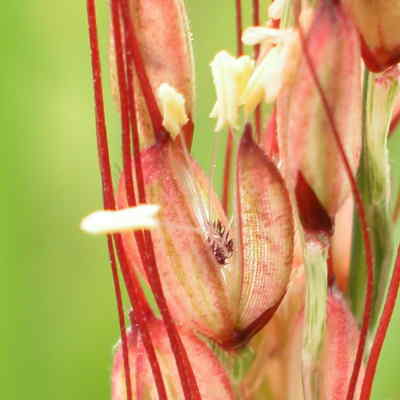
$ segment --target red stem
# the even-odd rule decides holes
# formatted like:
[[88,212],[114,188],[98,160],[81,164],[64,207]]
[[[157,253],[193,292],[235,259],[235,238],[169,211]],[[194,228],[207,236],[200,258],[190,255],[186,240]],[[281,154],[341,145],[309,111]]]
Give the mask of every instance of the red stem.
[[130,130],[128,93],[126,86],[126,72],[124,62],[122,41],[118,1],[112,0],[110,4],[111,8],[112,25],[113,27],[112,31],[113,35],[115,50],[116,63],[121,113],[121,128],[122,134],[121,143],[122,147],[123,169],[124,173],[127,197],[129,207],[132,207],[136,205],[134,190],[132,170],[132,163],[130,137]]
[[125,1],[120,1],[122,9],[122,15],[125,25],[126,35],[129,37],[129,41],[125,44],[129,49],[139,81],[149,114],[153,127],[155,136],[158,141],[161,138],[163,129],[162,122],[162,116],[160,111],[148,76],[146,70],[137,37],[133,27],[129,6]]
[[[103,90],[101,76],[101,67],[99,53],[98,38],[96,18],[96,12],[94,0],[87,0],[87,10],[89,33],[89,38],[91,50],[91,57],[93,80],[95,103],[96,127],[96,133],[99,163],[102,183],[103,203],[105,209],[114,209],[115,205],[108,147],[104,108]],[[117,305],[119,324],[122,343],[122,349],[127,400],[132,400],[132,388],[130,370],[128,346],[121,290],[117,269],[115,255],[111,236],[107,236],[107,240],[109,256]]]
[[333,244],[332,239],[331,237],[330,241],[328,253],[327,263],[328,271],[328,287],[332,287],[332,286],[335,282],[335,272],[334,267],[333,248]]
[[376,371],[377,365],[386,335],[393,313],[398,293],[400,281],[400,248],[399,246],[394,272],[392,276],[382,315],[380,319],[378,327],[371,350],[371,351],[366,368],[360,398],[360,400],[369,400],[373,382]]
[[239,56],[243,55],[243,44],[241,39],[242,35],[242,13],[241,0],[236,0],[235,2],[236,16],[236,38],[237,52],[237,56]]
[[[190,363],[186,351],[183,346],[181,339],[169,311],[163,291],[155,257],[153,244],[150,232],[145,231],[143,236],[138,232],[135,234],[139,249],[144,249],[140,253],[147,277],[155,297],[158,306],[162,315],[169,337],[171,345],[175,358],[182,385],[182,388],[186,399],[201,400],[200,394],[191,364]],[[119,0],[124,27],[126,50],[126,61],[128,65],[128,80],[127,85],[129,106],[131,121],[131,125],[134,147],[134,160],[139,198],[140,203],[146,203],[144,177],[140,154],[140,148],[135,109],[132,76],[133,67],[137,67],[135,56],[135,51],[140,54],[136,39],[130,16],[129,3],[125,0]],[[155,132],[158,140],[162,140],[166,137],[161,129]],[[147,97],[147,93],[143,90],[149,113],[152,113]]]
[[[127,79],[132,87],[132,77],[130,69],[126,80],[126,69],[124,63],[124,53],[121,34],[120,13],[120,3],[116,0],[111,0],[111,9],[117,69],[121,108],[122,132],[122,150],[124,169],[124,173],[128,204],[131,207],[137,205],[134,189],[132,170],[132,164],[130,134],[130,122],[129,118],[130,114],[135,115],[135,110],[130,109],[130,104],[133,100],[130,96],[127,85]],[[167,395],[160,367],[155,352],[154,348],[147,329],[146,315],[153,317],[152,313],[150,309],[137,279],[134,273],[129,267],[120,235],[116,235],[116,242],[121,265],[127,286],[132,289],[127,291],[134,294],[133,299],[131,296],[131,301],[136,302],[136,317],[156,385],[158,393],[159,399],[167,399]],[[141,255],[146,252],[141,233],[136,232],[135,236],[137,240],[139,251]],[[124,29],[125,37],[125,44],[129,38]]]
[[347,400],[352,400],[360,370],[367,337],[372,308],[374,275],[373,268],[373,253],[364,204],[360,193],[348,159],[341,141],[339,132],[338,130],[326,96],[318,77],[310,55],[308,49],[306,40],[303,29],[297,18],[297,24],[303,52],[313,80],[321,99],[329,123],[331,127],[338,150],[343,162],[346,171],[357,208],[365,247],[365,259],[367,267],[367,284],[363,317],[358,347],[347,394]]
[[[260,26],[260,1],[258,0],[252,0],[253,16],[253,25],[256,26]],[[258,44],[254,46],[254,56],[256,60],[257,60],[260,50],[260,44]]]
[[154,318],[154,316],[147,302],[141,286],[132,270],[129,266],[129,264],[122,241],[122,238],[120,234],[115,234],[114,238],[121,267],[127,287],[132,289],[127,291],[132,305],[135,304],[134,310],[135,314],[134,318],[137,323],[133,325],[138,327],[146,352],[147,357],[149,361],[158,394],[160,400],[167,400],[168,398],[160,367],[151,338],[148,331],[147,324],[147,320]]
[[107,234],[107,239],[108,249],[112,273],[115,293],[116,297],[119,323],[121,339],[122,343],[122,348],[124,367],[124,372],[126,384],[127,400],[132,400],[132,387],[130,367],[129,357],[128,342],[126,331],[126,326],[124,314],[120,282],[117,269],[116,259],[111,236]]
[[[96,127],[99,159],[102,183],[104,208],[107,209],[115,209],[115,201],[110,163],[104,107],[103,92],[99,51],[95,6],[94,0],[87,0],[87,7],[92,64],[94,91],[96,114]],[[136,279],[135,275],[129,270],[120,235],[115,235],[117,253],[121,263],[121,267],[132,306],[137,303],[138,313],[140,320],[139,327],[141,335],[148,336],[144,318],[152,314],[139,284]],[[128,400],[132,398],[132,391],[130,375],[128,347],[122,301],[121,290],[116,266],[116,262],[111,237],[108,237],[108,246],[114,283],[116,294],[121,334],[127,395]],[[165,388],[163,384],[161,375],[154,366],[158,362],[151,354],[155,354],[152,342],[146,344],[146,351],[148,355],[159,394],[161,399],[167,399]]]

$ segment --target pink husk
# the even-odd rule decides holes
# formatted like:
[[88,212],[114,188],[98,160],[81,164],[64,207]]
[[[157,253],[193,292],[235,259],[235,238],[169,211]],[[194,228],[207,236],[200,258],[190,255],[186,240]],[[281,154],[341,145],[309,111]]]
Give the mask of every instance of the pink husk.
[[[232,388],[228,376],[220,363],[206,344],[189,331],[183,328],[179,328],[179,333],[186,351],[191,355],[191,363],[199,388],[202,400],[225,400],[234,399]],[[133,383],[133,399],[159,399],[153,381],[150,367],[138,329],[134,327],[128,333],[131,379]],[[175,359],[170,346],[167,333],[162,321],[154,319],[149,322],[149,331],[154,343],[167,389],[169,399],[184,399],[177,369],[175,363]],[[123,363],[121,346],[119,343],[114,358],[112,378],[112,400],[126,400],[126,395],[124,382]]]

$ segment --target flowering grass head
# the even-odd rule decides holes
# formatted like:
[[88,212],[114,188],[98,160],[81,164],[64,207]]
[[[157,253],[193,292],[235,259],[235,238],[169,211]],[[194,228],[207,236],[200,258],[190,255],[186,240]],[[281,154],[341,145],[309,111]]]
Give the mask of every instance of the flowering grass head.
[[[368,2],[325,0],[305,1],[275,0],[269,4],[267,20],[261,21],[259,1],[253,1],[253,26],[243,30],[241,1],[236,1],[237,55],[221,50],[210,63],[217,98],[209,115],[217,120],[214,135],[227,135],[221,198],[191,152],[192,139],[196,133],[194,73],[191,39],[183,0],[110,0],[111,27],[110,60],[113,90],[121,120],[122,173],[115,186],[111,175],[99,59],[95,5],[93,0],[87,0],[96,110],[98,148],[103,188],[104,209],[82,220],[82,230],[107,236],[122,335],[114,357],[112,377],[112,399],[306,399],[368,399],[380,350],[390,318],[399,285],[390,206],[390,166],[387,156],[387,139],[397,91],[395,44],[387,40],[383,46],[362,30],[366,19],[379,29],[380,19],[371,17]],[[340,237],[341,211],[346,203],[355,208],[353,236]],[[128,295],[130,310],[126,319],[120,281],[121,275]],[[377,1],[377,15],[386,15],[384,4]],[[372,71],[385,70],[378,76]]]

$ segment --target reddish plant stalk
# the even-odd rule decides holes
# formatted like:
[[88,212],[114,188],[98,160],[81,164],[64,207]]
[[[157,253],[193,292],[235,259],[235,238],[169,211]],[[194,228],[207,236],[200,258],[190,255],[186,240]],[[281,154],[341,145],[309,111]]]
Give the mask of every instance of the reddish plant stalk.
[[372,310],[374,277],[373,266],[373,253],[364,204],[349,162],[342,143],[340,137],[330,106],[320,81],[317,75],[316,70],[308,50],[307,43],[304,32],[297,15],[297,24],[303,53],[313,80],[319,94],[339,152],[349,180],[355,203],[357,207],[363,238],[365,249],[365,258],[367,269],[367,284],[362,323],[357,351],[347,395],[347,400],[352,400],[353,398],[360,370],[365,347]]
[[130,286],[132,290],[128,290],[128,294],[131,302],[135,304],[134,311],[135,315],[133,319],[136,323],[134,325],[138,327],[146,352],[147,357],[149,361],[158,394],[160,400],[167,400],[168,398],[162,375],[161,370],[151,338],[147,328],[147,321],[152,318],[155,318],[147,302],[141,287],[133,271],[131,271],[122,241],[122,238],[120,234],[115,234],[114,238],[121,267],[127,287]]
[[387,296],[382,314],[372,346],[371,351],[366,368],[360,397],[360,400],[369,400],[377,365],[386,335],[393,313],[399,289],[400,279],[400,247],[399,247],[396,260],[395,268],[391,280]]
[[[104,108],[103,90],[101,76],[101,67],[99,54],[96,15],[94,0],[87,0],[87,10],[89,33],[89,38],[91,50],[91,57],[95,103],[96,127],[96,133],[98,153],[102,184],[103,200],[104,209],[114,209],[115,205],[108,147]],[[108,234],[107,239],[108,250],[116,300],[120,331],[121,337],[127,400],[132,400],[132,390],[130,370],[128,346],[121,290],[118,274],[114,249],[111,236]]]
[[328,254],[327,262],[328,272],[328,287],[332,287],[335,282],[334,262],[333,256],[332,239],[330,239]]
[[[155,296],[156,301],[164,320],[174,354],[184,393],[186,399],[200,400],[200,394],[194,374],[185,349],[169,311],[162,288],[161,282],[157,266],[151,235],[149,231],[144,231],[143,236],[141,232],[136,232],[135,235],[140,250],[140,255],[151,287]],[[113,0],[119,3],[124,28],[126,52],[126,60],[128,73],[127,84],[119,89],[127,93],[128,107],[128,112],[130,112],[132,136],[134,145],[134,160],[139,198],[140,203],[146,203],[144,179],[143,171],[140,154],[139,140],[135,110],[133,85],[132,76],[133,68],[138,66],[135,62],[135,49],[133,44],[136,43],[134,31],[130,16],[129,3],[125,0]],[[155,136],[158,141],[165,139],[165,134],[159,126],[160,130],[156,132]],[[149,107],[149,103],[146,99],[146,102],[150,115],[152,111]],[[138,73],[139,82],[142,78]],[[147,95],[143,89],[144,97]],[[140,49],[136,49],[138,53]]]
[[113,279],[114,289],[116,297],[119,323],[122,347],[124,367],[125,382],[126,386],[127,400],[132,400],[132,387],[130,365],[129,360],[129,356],[128,343],[126,331],[126,326],[124,314],[122,298],[120,282],[117,269],[116,259],[111,236],[107,234],[107,242],[110,261]]
[[[132,170],[132,163],[130,133],[129,108],[129,95],[126,85],[126,69],[124,63],[120,21],[119,9],[119,5],[117,1],[111,0],[111,10],[116,59],[118,81],[121,110],[122,132],[122,152],[125,182],[128,204],[131,208],[137,204],[134,189]],[[121,267],[125,272],[124,276],[128,287],[128,282],[133,281],[130,285],[135,297],[130,301],[134,301],[136,305],[136,313],[135,320],[140,330],[144,346],[146,350],[159,396],[160,399],[167,400],[167,395],[160,367],[147,327],[147,317],[154,317],[142,291],[139,283],[133,272],[129,274],[130,270],[128,264],[120,235],[116,235],[115,239],[120,256]],[[143,252],[144,248],[138,240],[138,247],[140,252]],[[139,232],[134,235],[140,235]]]
[[118,1],[112,0],[110,4],[111,10],[112,24],[113,28],[112,31],[114,42],[117,74],[119,93],[121,121],[121,141],[122,149],[123,167],[125,182],[128,204],[129,208],[136,205],[133,182],[131,155],[130,130],[128,94],[126,88],[126,72],[123,55],[123,49],[119,11]]
[[[92,64],[94,91],[96,114],[96,126],[98,149],[102,184],[104,209],[115,209],[115,199],[114,195],[111,170],[104,108],[103,91],[101,76],[101,68],[99,52],[95,5],[94,0],[87,0],[87,7]],[[108,237],[108,246],[114,283],[116,294],[121,334],[122,345],[127,396],[128,400],[132,398],[132,391],[130,375],[129,359],[125,320],[123,310],[121,291],[116,264],[115,255],[110,235]],[[120,235],[115,235],[118,257],[123,261],[121,265],[130,298],[132,305],[137,301],[139,310],[138,315],[142,318],[146,315],[151,315],[151,310],[145,300],[144,295],[134,275],[129,274],[129,270],[124,259],[124,255]],[[162,380],[160,385],[161,374],[154,373],[154,365],[159,362],[151,356],[155,353],[151,342],[145,345],[148,354],[159,393],[161,398],[166,399],[166,393]],[[142,335],[149,336],[146,328],[144,325],[145,321],[141,318],[141,322],[139,326]]]
[[236,40],[237,52],[237,56],[239,56],[243,55],[243,44],[241,39],[242,35],[242,11],[241,0],[235,0],[236,20]]
[[119,2],[123,8],[121,13],[124,21],[128,20],[127,28],[129,28],[128,32],[130,41],[125,44],[130,50],[135,69],[146,104],[152,124],[156,139],[159,139],[159,136],[163,129],[162,120],[162,116],[156,100],[156,98],[150,83],[143,60],[140,49],[139,43],[133,28],[132,22],[130,18],[130,10],[128,4],[125,6]]
[[[253,20],[253,25],[255,26],[259,26],[260,24],[260,1],[258,0],[252,0],[252,4],[253,14],[252,18]],[[260,44],[258,44],[254,46],[254,56],[257,61],[257,57],[258,58],[260,50]]]

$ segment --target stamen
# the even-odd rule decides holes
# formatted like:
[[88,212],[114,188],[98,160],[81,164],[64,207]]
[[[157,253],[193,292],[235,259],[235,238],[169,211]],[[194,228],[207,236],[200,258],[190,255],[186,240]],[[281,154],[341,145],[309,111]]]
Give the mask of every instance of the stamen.
[[182,94],[178,92],[175,88],[166,83],[162,83],[159,87],[157,91],[157,96],[160,106],[163,118],[163,126],[172,136],[174,139],[181,132],[182,128],[189,120],[185,109],[185,99]]
[[236,130],[239,126],[239,110],[241,97],[254,68],[254,61],[247,56],[243,56],[239,58],[232,57],[227,51],[221,51],[215,57],[211,64],[213,78],[216,90],[217,100],[211,113],[210,116],[217,119],[217,124],[215,130],[219,131],[228,126]]
[[[257,106],[263,99],[267,103],[271,103],[275,101],[282,87],[290,83],[296,72],[299,58],[299,46],[298,35],[292,30],[281,31],[280,35],[276,36],[273,30],[264,31],[263,35],[271,42],[279,40],[280,44],[272,48],[256,68],[247,85],[242,97],[242,103],[245,107],[245,112],[248,114],[252,113]],[[260,37],[260,32],[256,34]]]
[[155,218],[160,208],[158,205],[149,205],[147,204],[115,211],[109,210],[105,210],[97,211],[84,218],[81,223],[81,229],[87,233],[96,235],[145,229],[152,229],[158,226],[158,220]]

